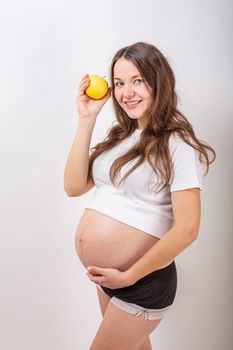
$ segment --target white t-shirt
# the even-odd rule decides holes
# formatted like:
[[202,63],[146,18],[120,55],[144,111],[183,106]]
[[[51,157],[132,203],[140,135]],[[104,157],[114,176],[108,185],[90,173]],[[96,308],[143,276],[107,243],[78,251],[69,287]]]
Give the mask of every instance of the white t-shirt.
[[[202,190],[203,186],[203,167],[198,157],[200,153],[176,135],[172,134],[169,139],[169,148],[174,169],[168,185],[159,193],[155,194],[157,179],[156,174],[147,161],[145,161],[130,174],[121,184],[118,188],[114,187],[111,182],[109,176],[109,171],[114,160],[128,151],[135,143],[140,142],[140,136],[142,129],[136,129],[132,134],[112,149],[104,152],[94,160],[92,170],[95,187],[95,198],[85,207],[96,210],[121,222],[136,228],[154,236],[160,238],[172,227],[174,220],[171,199],[171,192],[174,191],[197,187]],[[135,158],[123,166],[116,179],[116,185],[119,181],[132,166],[137,162],[138,158]]]

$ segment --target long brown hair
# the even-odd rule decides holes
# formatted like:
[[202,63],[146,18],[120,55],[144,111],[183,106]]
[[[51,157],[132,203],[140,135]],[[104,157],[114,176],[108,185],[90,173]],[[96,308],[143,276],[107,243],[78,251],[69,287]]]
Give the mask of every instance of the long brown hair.
[[[160,191],[169,183],[172,171],[172,163],[168,143],[171,133],[175,133],[185,142],[199,151],[199,160],[206,165],[206,175],[209,170],[209,164],[213,163],[216,157],[214,149],[197,138],[192,126],[187,119],[177,108],[177,96],[175,90],[175,76],[167,60],[157,47],[144,42],[136,42],[138,43],[121,48],[115,55],[110,66],[110,73],[111,85],[113,89],[112,93],[113,107],[115,112],[117,124],[111,127],[105,140],[92,147],[93,152],[90,156],[88,174],[88,178],[92,176],[92,165],[94,160],[103,152],[111,149],[133,133],[137,127],[137,120],[130,119],[127,114],[118,103],[115,97],[114,90],[114,66],[118,59],[122,57],[127,60],[131,61],[138,69],[146,84],[151,88],[153,96],[153,102],[148,111],[148,121],[147,125],[141,132],[140,142],[136,144],[122,156],[117,159],[112,163],[109,175],[112,183],[115,187],[115,180],[122,167],[127,163],[133,159],[139,157],[135,165],[124,175],[119,184],[132,172],[146,160],[147,160],[153,169],[163,185]],[[207,150],[212,153],[213,159],[209,160]]]

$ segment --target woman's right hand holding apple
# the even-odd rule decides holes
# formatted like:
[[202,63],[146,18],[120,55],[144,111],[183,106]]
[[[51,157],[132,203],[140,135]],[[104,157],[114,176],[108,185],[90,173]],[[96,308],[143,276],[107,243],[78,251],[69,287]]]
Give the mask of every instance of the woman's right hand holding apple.
[[89,97],[85,94],[85,91],[89,85],[89,81],[90,81],[88,74],[85,74],[81,80],[80,82],[77,99],[77,110],[79,117],[80,118],[78,119],[95,121],[97,117],[98,113],[99,113],[103,106],[111,96],[111,88],[109,87],[107,94],[102,98],[98,100],[95,100]]

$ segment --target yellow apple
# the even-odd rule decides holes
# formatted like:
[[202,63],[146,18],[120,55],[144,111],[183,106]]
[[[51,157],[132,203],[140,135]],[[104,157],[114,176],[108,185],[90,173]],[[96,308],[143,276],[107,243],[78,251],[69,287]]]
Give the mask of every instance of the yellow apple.
[[108,91],[108,82],[104,79],[103,78],[93,74],[90,74],[89,77],[90,80],[89,85],[85,91],[85,94],[91,98],[96,100],[100,99],[106,95]]

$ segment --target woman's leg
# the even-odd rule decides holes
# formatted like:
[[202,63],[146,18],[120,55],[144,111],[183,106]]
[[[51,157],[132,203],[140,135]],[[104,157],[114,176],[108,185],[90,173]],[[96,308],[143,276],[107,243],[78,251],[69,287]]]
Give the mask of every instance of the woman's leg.
[[[105,313],[105,312],[107,308],[108,304],[109,303],[111,299],[107,294],[103,292],[97,287],[97,293],[100,307],[103,318]],[[142,345],[138,350],[152,350],[152,348],[149,336],[147,336],[146,339]]]
[[[137,317],[119,308],[110,301],[108,301],[107,307],[104,313],[103,319],[98,330],[89,350],[120,350],[137,350],[135,349],[142,350],[140,349],[150,350],[149,335],[158,325],[162,319],[156,320],[145,320],[143,314]],[[100,298],[103,297],[102,292],[98,289],[98,295],[100,295]],[[149,346],[143,348],[144,344]]]
[[97,293],[100,307],[101,311],[103,317],[104,315],[106,310],[109,302],[110,302],[111,298],[105,293],[101,291],[98,287],[96,287],[97,289]]
[[138,350],[152,350],[152,347],[149,336],[148,336],[146,340],[143,344]]

